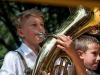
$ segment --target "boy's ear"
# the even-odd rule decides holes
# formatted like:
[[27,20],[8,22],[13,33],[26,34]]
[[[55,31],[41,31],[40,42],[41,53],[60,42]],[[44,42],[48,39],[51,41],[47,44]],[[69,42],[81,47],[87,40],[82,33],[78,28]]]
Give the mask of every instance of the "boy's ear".
[[77,52],[81,60],[82,58],[83,60],[83,56],[84,52],[80,50],[77,51]]
[[17,33],[20,37],[24,37],[23,30],[21,29],[17,29]]

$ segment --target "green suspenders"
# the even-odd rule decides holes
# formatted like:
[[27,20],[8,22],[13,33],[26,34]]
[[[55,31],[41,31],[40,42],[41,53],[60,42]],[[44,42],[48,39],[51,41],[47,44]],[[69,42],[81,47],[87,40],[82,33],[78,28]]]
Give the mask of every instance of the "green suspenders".
[[25,71],[24,71],[26,75],[32,75],[32,71],[27,65],[23,57],[20,52],[16,51],[14,51],[18,53],[24,65],[25,69]]

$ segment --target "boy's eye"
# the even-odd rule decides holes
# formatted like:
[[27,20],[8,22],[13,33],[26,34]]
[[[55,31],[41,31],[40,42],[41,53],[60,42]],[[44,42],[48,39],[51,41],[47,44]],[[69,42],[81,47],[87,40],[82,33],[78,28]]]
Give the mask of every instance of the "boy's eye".
[[44,26],[44,24],[41,24],[41,26]]
[[[31,26],[36,27],[39,25],[37,24],[31,24]],[[39,26],[44,27],[44,24],[40,24]]]
[[32,26],[36,27],[37,25],[36,24],[32,24]]
[[92,52],[92,54],[96,56],[98,54],[96,52]]

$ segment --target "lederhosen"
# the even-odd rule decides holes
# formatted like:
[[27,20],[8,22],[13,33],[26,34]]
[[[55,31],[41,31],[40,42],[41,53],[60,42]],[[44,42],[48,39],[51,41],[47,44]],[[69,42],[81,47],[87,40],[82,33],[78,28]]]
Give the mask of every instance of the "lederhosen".
[[27,65],[24,58],[23,57],[20,52],[16,51],[14,51],[18,53],[23,63],[25,68],[24,73],[25,71],[25,75],[32,75],[32,71]]

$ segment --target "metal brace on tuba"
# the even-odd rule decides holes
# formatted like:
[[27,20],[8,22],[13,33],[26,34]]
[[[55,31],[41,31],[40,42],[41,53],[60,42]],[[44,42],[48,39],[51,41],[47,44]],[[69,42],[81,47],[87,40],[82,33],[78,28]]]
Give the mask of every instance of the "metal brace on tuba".
[[[100,35],[100,29],[99,31],[100,23],[100,10],[96,7],[92,8],[94,9],[86,8],[85,8],[81,6],[78,6],[80,7],[74,9],[71,13],[70,15],[66,20],[61,26],[60,29],[56,30],[54,34],[52,35],[46,35],[48,36],[52,36],[53,37],[48,37],[50,38],[46,41],[41,50],[35,64],[35,68],[33,70],[32,75],[42,75],[40,74],[44,71],[50,73],[52,75],[68,75],[67,67],[69,63],[69,65],[72,65],[73,69],[71,72],[71,75],[75,75],[75,71],[73,62],[70,58],[65,52],[61,50],[56,47],[56,39],[58,34],[70,35],[74,41],[77,37],[78,37],[84,33],[88,32],[88,33],[96,35]],[[45,34],[44,34],[40,32],[39,35],[41,37],[46,36]],[[58,59],[60,59],[61,63],[60,61],[58,65],[55,64]],[[64,65],[62,64],[65,63]]]

